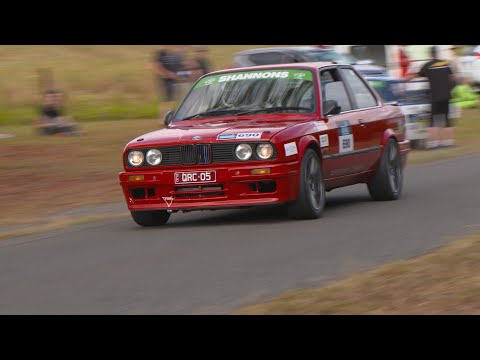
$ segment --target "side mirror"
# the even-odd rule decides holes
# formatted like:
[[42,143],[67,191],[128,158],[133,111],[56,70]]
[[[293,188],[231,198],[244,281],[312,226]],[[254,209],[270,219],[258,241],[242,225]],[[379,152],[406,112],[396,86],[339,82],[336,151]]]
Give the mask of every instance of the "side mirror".
[[328,100],[324,102],[323,103],[323,114],[324,116],[340,114],[341,110],[341,108],[335,100]]
[[174,111],[170,111],[166,113],[164,117],[164,123],[166,127],[167,125],[167,127],[171,124],[173,119]]

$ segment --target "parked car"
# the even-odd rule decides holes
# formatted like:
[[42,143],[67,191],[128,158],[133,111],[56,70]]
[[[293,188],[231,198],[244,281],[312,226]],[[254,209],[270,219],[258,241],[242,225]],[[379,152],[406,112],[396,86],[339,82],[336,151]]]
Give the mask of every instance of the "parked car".
[[385,68],[371,64],[371,61],[365,60],[361,61],[357,59],[352,55],[338,52],[332,49],[319,48],[312,46],[304,46],[300,47],[276,47],[252,49],[234,53],[234,67],[245,67],[263,65],[281,64],[305,62],[336,62],[340,64],[346,64],[353,65],[362,75],[379,76],[386,76],[387,72]]
[[118,175],[125,199],[134,221],[141,226],[165,225],[173,212],[247,207],[283,203],[287,204],[291,217],[298,219],[315,219],[323,214],[326,191],[359,183],[365,183],[373,200],[397,200],[401,194],[403,183],[403,169],[410,146],[405,137],[404,118],[398,106],[386,105],[352,66],[328,63],[285,64],[225,70],[211,73],[198,80],[177,110],[165,115],[165,128],[136,138],[127,144],[123,153],[124,171]]
[[[418,79],[407,81],[403,79],[388,77],[365,77],[365,78],[386,103],[396,103],[399,107],[404,115],[406,120],[406,138],[411,141],[412,148],[425,148],[427,138],[428,134],[427,130],[430,125],[431,113],[430,87],[428,79]],[[454,119],[460,117],[462,111],[456,106],[450,103],[450,118]]]

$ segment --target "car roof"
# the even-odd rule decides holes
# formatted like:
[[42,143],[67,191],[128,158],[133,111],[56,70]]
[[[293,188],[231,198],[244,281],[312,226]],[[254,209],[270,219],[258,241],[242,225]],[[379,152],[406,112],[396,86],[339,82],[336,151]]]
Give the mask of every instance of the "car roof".
[[324,67],[335,65],[349,66],[352,67],[351,65],[347,64],[339,64],[332,62],[303,62],[301,63],[274,64],[270,65],[263,65],[247,67],[241,67],[226,69],[219,70],[208,74],[209,75],[219,74],[229,72],[242,72],[259,70],[286,69],[296,69],[317,70]]
[[241,51],[236,53],[235,55],[247,55],[251,54],[267,52],[274,51],[295,51],[299,52],[310,51],[335,51],[332,49],[325,49],[312,46],[293,46],[291,47],[274,47],[258,48]]

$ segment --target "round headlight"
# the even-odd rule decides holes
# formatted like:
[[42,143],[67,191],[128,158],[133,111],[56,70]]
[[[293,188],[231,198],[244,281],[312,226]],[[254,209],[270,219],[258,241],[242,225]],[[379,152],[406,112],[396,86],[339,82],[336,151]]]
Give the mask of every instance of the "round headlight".
[[249,160],[251,157],[253,152],[251,146],[248,144],[239,144],[236,148],[235,150],[235,154],[238,159],[244,161]]
[[160,164],[162,160],[162,154],[160,150],[156,149],[151,149],[146,153],[146,157],[147,163],[154,166]]
[[266,160],[272,157],[273,153],[273,149],[272,145],[268,144],[259,144],[256,149],[257,156],[262,159],[265,160]]
[[144,160],[144,156],[142,152],[138,151],[133,151],[128,154],[128,160],[131,165],[134,166],[138,167],[139,166],[143,163]]

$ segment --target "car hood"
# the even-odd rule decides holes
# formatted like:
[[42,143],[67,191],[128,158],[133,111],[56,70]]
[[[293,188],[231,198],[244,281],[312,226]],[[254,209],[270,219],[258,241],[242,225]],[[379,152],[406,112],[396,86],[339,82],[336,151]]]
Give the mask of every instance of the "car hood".
[[175,123],[167,128],[159,130],[140,136],[129,143],[127,147],[163,146],[194,143],[206,143],[232,141],[269,140],[276,134],[285,129],[303,122],[310,121],[317,117],[313,114],[304,114],[272,115],[268,114],[257,118],[244,119],[240,120],[237,118],[221,118],[183,121]]

